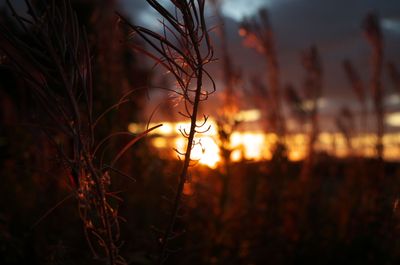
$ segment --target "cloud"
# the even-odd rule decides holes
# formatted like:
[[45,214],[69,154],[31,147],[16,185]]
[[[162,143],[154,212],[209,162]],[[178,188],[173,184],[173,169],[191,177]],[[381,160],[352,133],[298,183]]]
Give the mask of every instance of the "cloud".
[[239,21],[248,16],[253,16],[262,7],[270,7],[270,6],[273,1],[274,0],[249,0],[245,1],[241,0],[227,0],[222,2],[222,12],[224,16],[231,18],[237,21]]
[[400,21],[399,19],[395,19],[386,18],[382,19],[382,20],[381,24],[383,28],[383,29],[399,34],[400,34]]
[[299,0],[243,0],[226,0],[222,2],[222,12],[224,16],[232,19],[236,21],[241,21],[245,17],[249,17],[253,16],[257,13],[260,8],[267,8],[271,10],[276,8],[284,4],[290,3],[296,1],[301,1]]

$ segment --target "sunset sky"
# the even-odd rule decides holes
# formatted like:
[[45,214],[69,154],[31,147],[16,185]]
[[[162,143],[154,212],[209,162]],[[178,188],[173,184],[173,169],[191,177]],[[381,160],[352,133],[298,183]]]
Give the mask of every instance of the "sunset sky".
[[[369,63],[369,47],[362,34],[361,23],[367,12],[374,11],[380,16],[385,40],[385,60],[398,63],[400,59],[400,2],[396,0],[377,1],[365,0],[332,0],[326,1],[310,0],[227,0],[223,3],[222,8],[229,37],[229,49],[234,61],[235,65],[243,71],[245,79],[257,74],[264,75],[265,67],[259,55],[252,49],[243,48],[242,39],[238,34],[238,23],[246,16],[253,16],[261,6],[269,9],[271,22],[276,35],[277,49],[281,72],[282,85],[292,83],[299,89],[303,78],[304,72],[299,59],[301,51],[314,44],[318,47],[322,58],[324,71],[324,84],[321,111],[325,130],[333,130],[330,117],[335,114],[342,105],[348,105],[357,113],[356,99],[347,81],[341,65],[342,60],[346,58],[352,61],[366,84],[368,83]],[[156,29],[158,25],[154,21],[154,12],[146,5],[145,1],[139,1],[121,0],[122,11],[129,14],[136,22]],[[400,97],[396,94],[385,73],[384,79],[387,109],[391,112],[399,110]],[[212,12],[209,12],[209,25],[217,25],[216,20]],[[215,71],[218,80],[219,71]]]
[[[232,56],[236,68],[242,71],[244,80],[243,87],[253,75],[265,76],[265,63],[253,49],[243,48],[242,39],[238,34],[238,24],[244,17],[253,17],[261,6],[269,9],[271,22],[275,32],[278,57],[281,71],[281,85],[292,83],[299,90],[304,76],[304,71],[299,60],[301,51],[314,44],[318,47],[323,61],[324,79],[323,95],[321,101],[322,127],[328,131],[334,130],[330,117],[334,115],[341,106],[346,105],[351,107],[354,112],[358,111],[355,97],[347,81],[341,65],[342,59],[351,59],[366,85],[369,81],[369,46],[362,35],[361,22],[367,12],[374,11],[380,16],[385,40],[385,61],[392,61],[400,65],[400,2],[396,0],[387,0],[383,1],[375,0],[281,0],[225,0],[222,5],[222,9],[228,34],[229,44],[229,51]],[[130,17],[135,23],[156,29],[160,26],[155,22],[155,13],[147,4],[145,0],[120,0],[121,11]],[[400,111],[400,98],[395,92],[385,73],[383,76],[387,110],[389,114]],[[213,73],[218,84],[221,74],[219,63],[215,63]],[[218,25],[212,10],[208,10],[209,25],[214,26]],[[0,0],[0,4],[4,5],[5,0]],[[14,1],[18,6],[21,1]],[[165,0],[161,3],[169,3]]]

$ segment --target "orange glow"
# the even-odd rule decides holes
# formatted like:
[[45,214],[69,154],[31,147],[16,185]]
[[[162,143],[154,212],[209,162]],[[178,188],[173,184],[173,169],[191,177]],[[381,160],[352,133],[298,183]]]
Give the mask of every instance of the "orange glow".
[[239,33],[240,36],[244,37],[247,33],[247,32],[244,28],[240,28],[238,33]]
[[290,150],[288,157],[289,155],[289,160],[294,161],[298,161],[302,160],[305,156],[305,155],[304,151],[298,150],[300,149]]
[[270,155],[268,151],[265,147],[266,147],[265,143],[266,139],[265,134],[257,132],[248,132],[242,133],[236,132],[231,135],[231,145],[233,149],[242,149],[244,154],[244,158],[249,159],[257,160],[270,158]]
[[232,160],[230,161],[237,162],[243,159],[242,152],[239,150],[234,150],[231,154],[230,159]]
[[396,127],[400,127],[400,112],[393,112],[395,113],[388,114],[386,117],[386,123],[391,126]]
[[[202,137],[195,138],[196,144],[193,148],[191,152],[191,159],[197,161],[201,164],[206,165],[211,168],[216,168],[218,163],[221,159],[219,153],[219,149],[217,145],[211,137],[206,136]],[[186,139],[182,137],[175,138],[175,147],[179,152],[183,153],[186,148]]]
[[152,145],[157,148],[167,148],[168,146],[168,142],[165,138],[161,137],[157,137],[152,140]]
[[[230,147],[232,151],[230,159],[234,162],[245,160],[251,160],[256,161],[272,159],[272,150],[278,140],[276,135],[271,133],[267,134],[261,131],[237,131],[232,134],[230,138]],[[340,157],[344,157],[351,154],[357,154],[371,157],[375,155],[375,150],[376,136],[373,134],[365,134],[353,137],[351,141],[354,149],[351,153],[342,134],[322,132],[319,136],[316,146],[316,150],[325,152]],[[162,127],[150,133],[152,145],[160,150],[169,150],[168,156],[177,154],[171,152],[174,148],[183,153],[186,149],[187,140],[182,136],[181,132],[185,133],[189,132],[190,123],[186,122],[161,122],[159,123],[151,123],[148,127],[152,127],[162,123]],[[195,145],[192,150],[191,158],[196,161],[211,168],[216,168],[221,161],[216,122],[210,117],[205,128],[211,125],[210,129],[203,133],[196,134]],[[305,158],[307,154],[307,147],[308,137],[304,134],[293,134],[287,135],[286,140],[289,161],[299,161]],[[400,156],[400,138],[398,133],[385,134],[383,141],[385,146],[384,158],[388,160],[397,160]],[[260,114],[258,110],[248,110],[239,112],[235,115],[235,119],[247,122],[252,122],[260,119]],[[146,125],[132,123],[128,126],[128,130],[133,133],[140,133],[146,129]]]
[[188,196],[193,194],[193,192],[192,183],[188,182],[185,182],[184,185],[183,194]]

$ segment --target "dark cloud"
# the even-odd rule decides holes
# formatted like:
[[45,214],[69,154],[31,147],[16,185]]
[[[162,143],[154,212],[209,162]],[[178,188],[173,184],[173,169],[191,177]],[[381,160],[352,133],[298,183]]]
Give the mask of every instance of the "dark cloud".
[[[283,83],[292,82],[298,87],[301,85],[303,72],[299,59],[301,51],[312,45],[317,45],[323,60],[324,72],[324,94],[331,102],[324,110],[327,114],[336,111],[335,107],[344,104],[351,104],[355,100],[341,67],[341,61],[345,58],[351,59],[367,83],[369,70],[369,47],[362,35],[361,22],[368,11],[375,11],[382,19],[387,18],[396,19],[400,13],[400,1],[377,1],[355,0],[351,1],[343,0],[330,1],[312,0],[295,0],[291,1],[284,1],[271,6],[270,11],[271,21],[276,35],[277,49],[281,67]],[[241,40],[237,35],[238,26],[236,21],[227,18],[226,23],[230,33],[229,36],[231,45],[230,50],[236,64],[245,69],[247,73],[264,73],[265,66],[259,55],[252,51],[246,51],[240,44]],[[399,31],[384,29],[385,45],[385,60],[393,60],[399,63],[400,52],[398,48],[400,37]],[[391,86],[386,83],[386,88]],[[392,93],[388,88],[387,93]]]
[[120,0],[119,2],[120,10],[127,14],[131,14],[130,15],[133,19],[138,16],[143,12],[149,12],[149,8],[147,2],[143,0],[133,0],[135,1],[129,0]]

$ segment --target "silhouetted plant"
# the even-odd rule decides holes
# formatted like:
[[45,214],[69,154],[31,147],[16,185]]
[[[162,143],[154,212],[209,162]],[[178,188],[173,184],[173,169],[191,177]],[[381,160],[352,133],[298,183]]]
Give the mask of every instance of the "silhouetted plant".
[[302,53],[301,61],[306,72],[304,83],[304,88],[305,98],[309,104],[308,112],[310,117],[311,125],[311,129],[309,134],[308,151],[308,155],[305,162],[301,175],[301,179],[305,180],[309,179],[313,165],[314,161],[314,154],[315,144],[318,138],[319,132],[319,124],[318,103],[321,96],[322,90],[322,66],[320,57],[317,49],[315,46],[311,46],[310,48]]
[[342,65],[353,91],[357,98],[359,102],[361,111],[361,131],[366,134],[367,126],[367,115],[368,115],[367,111],[366,96],[366,92],[364,84],[354,67],[350,60],[344,60]]
[[335,124],[338,129],[343,135],[346,140],[347,148],[350,155],[351,155],[353,150],[352,139],[354,132],[355,125],[354,120],[354,116],[352,112],[349,108],[345,107],[342,107],[337,115],[335,119]]
[[[239,95],[238,87],[241,78],[239,72],[234,66],[231,55],[229,53],[229,48],[226,29],[223,16],[221,13],[221,1],[216,0],[212,0],[218,23],[218,30],[220,42],[221,61],[222,79],[224,86],[224,90],[221,92],[223,104],[218,108],[216,117],[218,137],[218,145],[220,150],[221,162],[220,167],[221,187],[221,191],[219,203],[219,214],[216,231],[218,234],[222,233],[221,223],[225,217],[226,213],[226,208],[230,199],[229,189],[231,174],[231,156],[233,149],[231,146],[231,137],[241,122],[235,116],[240,109],[240,104],[238,99]],[[222,242],[214,242],[216,248]],[[217,234],[215,238],[220,238]]]
[[[43,118],[36,120],[57,151],[57,157],[68,173],[71,182],[72,194],[66,198],[73,196],[78,200],[80,217],[83,221],[85,236],[94,256],[105,260],[109,265],[126,264],[125,260],[119,255],[120,241],[120,232],[119,223],[121,218],[118,213],[118,198],[110,189],[112,175],[117,174],[131,178],[113,167],[127,150],[151,129],[139,135],[133,135],[127,132],[120,132],[112,133],[102,140],[95,139],[95,131],[99,121],[107,112],[128,101],[124,99],[98,116],[93,111],[93,97],[96,91],[93,87],[91,55],[85,29],[81,27],[69,1],[51,1],[40,9],[27,0],[29,19],[17,14],[11,2],[6,1],[20,28],[16,31],[0,25],[1,49],[6,55],[14,72],[25,81],[35,101],[44,113]],[[104,150],[105,145],[113,136],[129,135],[134,137],[115,155],[110,163],[106,164],[100,152]],[[40,111],[37,116],[42,117]]]
[[379,161],[383,159],[384,145],[383,147],[384,125],[384,116],[383,93],[383,89],[381,81],[382,70],[383,66],[383,38],[378,17],[374,14],[370,12],[365,18],[362,25],[364,32],[366,38],[371,46],[372,50],[371,59],[372,74],[370,82],[371,91],[373,98],[374,110],[376,119],[377,131],[377,139],[376,150]]
[[239,106],[238,98],[238,84],[240,81],[240,73],[234,64],[230,54],[229,53],[229,43],[227,37],[227,32],[223,16],[221,13],[220,0],[211,0],[212,4],[213,4],[218,24],[217,30],[220,42],[221,61],[222,75],[223,73],[222,79],[224,83],[224,89],[222,93],[223,97],[224,104],[222,108],[229,112],[228,115],[234,113],[238,110]]
[[[175,79],[177,83],[177,89],[171,91],[180,95],[184,105],[184,112],[179,112],[183,117],[190,120],[190,130],[181,128],[180,132],[187,142],[185,151],[176,150],[179,157],[183,159],[179,175],[178,183],[169,220],[167,225],[159,240],[160,246],[158,264],[163,264],[172,251],[168,246],[170,241],[183,233],[175,230],[175,224],[182,206],[183,190],[186,182],[190,182],[189,168],[197,163],[191,159],[191,152],[195,145],[202,145],[195,138],[196,134],[209,130],[203,128],[209,117],[204,115],[204,120],[198,125],[198,118],[199,104],[208,99],[209,95],[215,91],[215,85],[210,74],[205,70],[205,65],[213,60],[213,50],[205,20],[205,0],[186,0],[172,1],[172,13],[156,0],[147,0],[148,4],[161,15],[164,32],[160,34],[140,26],[133,25],[120,15],[121,20],[131,28],[133,35],[137,35],[149,45],[152,50],[144,50],[132,44],[133,48],[147,55],[166,68]],[[206,78],[210,79],[212,88],[210,90],[204,89],[204,82]]]
[[289,84],[285,86],[285,90],[284,97],[294,118],[297,120],[300,126],[306,121],[308,117],[308,113],[306,108],[304,106],[304,100],[300,94],[295,90],[292,84]]
[[266,56],[267,70],[267,79],[268,89],[270,90],[271,98],[269,109],[272,116],[271,123],[273,130],[278,136],[279,141],[283,141],[279,144],[284,144],[284,139],[286,128],[285,121],[282,109],[281,89],[280,78],[280,72],[276,49],[275,46],[275,40],[272,27],[269,20],[268,11],[265,9],[259,9],[259,18],[245,19],[242,21],[240,31],[239,29],[239,34],[245,38],[245,45],[246,45],[255,49]]

